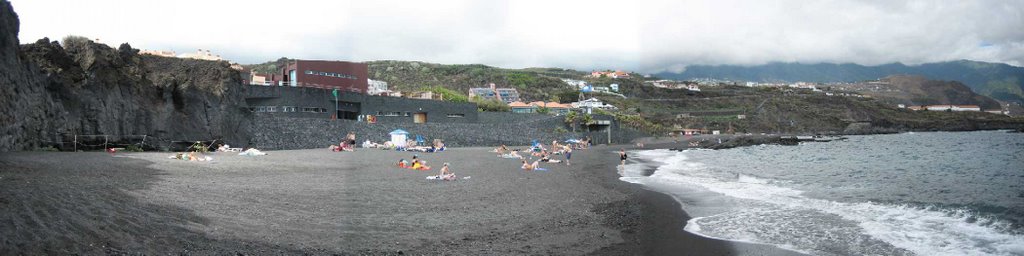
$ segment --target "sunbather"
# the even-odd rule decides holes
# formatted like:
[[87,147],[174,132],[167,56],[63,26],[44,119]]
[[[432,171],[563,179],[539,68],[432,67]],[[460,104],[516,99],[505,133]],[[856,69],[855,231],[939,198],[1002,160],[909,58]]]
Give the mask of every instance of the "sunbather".
[[442,168],[441,169],[438,177],[441,179],[446,180],[454,180],[456,179],[456,175],[450,171],[449,167],[449,163],[444,163]]
[[539,166],[539,160],[532,162],[534,163],[529,163],[525,160],[522,160],[522,166],[521,168],[525,170],[530,171],[536,170]]

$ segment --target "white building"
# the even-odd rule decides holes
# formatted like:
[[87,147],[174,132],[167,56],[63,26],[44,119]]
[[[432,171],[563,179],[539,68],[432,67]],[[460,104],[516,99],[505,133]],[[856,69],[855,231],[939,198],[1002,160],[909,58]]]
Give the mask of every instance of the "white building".
[[687,90],[692,91],[700,92],[700,89],[698,85],[699,84],[687,84],[686,86]]
[[612,91],[617,92],[619,91],[619,85],[617,84],[613,84],[609,85],[609,87]]
[[976,105],[930,105],[925,108],[930,111],[974,111],[976,112],[981,111],[980,107]]
[[221,55],[215,55],[210,52],[210,50],[206,50],[198,49],[196,53],[185,53],[178,56],[180,58],[187,58],[205,60],[213,61],[217,61],[224,60],[219,56]]
[[570,103],[573,108],[589,108],[610,109],[615,109],[616,107],[610,104],[606,104],[595,98],[591,98],[582,101]]
[[372,95],[390,94],[391,92],[388,88],[388,84],[386,83],[388,82],[369,79],[367,79],[368,81],[368,87],[367,94]]

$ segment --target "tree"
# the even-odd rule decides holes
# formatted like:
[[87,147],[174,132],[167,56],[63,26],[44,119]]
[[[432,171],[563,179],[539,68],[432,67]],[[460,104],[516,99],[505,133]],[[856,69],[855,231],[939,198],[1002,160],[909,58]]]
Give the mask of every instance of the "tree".
[[542,106],[537,108],[537,113],[543,114],[547,114],[550,113],[550,109],[546,107]]
[[589,114],[584,114],[581,120],[580,121],[587,127],[587,131],[589,131],[589,125],[592,121],[593,123],[593,118],[591,114],[587,113]]
[[565,119],[565,121],[563,121],[572,127],[572,132],[575,133],[576,131],[576,122],[578,117],[576,112],[574,111],[570,111],[566,114]]

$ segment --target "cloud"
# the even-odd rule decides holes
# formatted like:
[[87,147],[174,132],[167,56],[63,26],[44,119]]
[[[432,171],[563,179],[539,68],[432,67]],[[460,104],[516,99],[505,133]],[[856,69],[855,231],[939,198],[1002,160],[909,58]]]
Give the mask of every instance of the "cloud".
[[283,57],[366,61],[383,59],[414,60],[444,63],[479,63],[510,68],[533,67],[560,67],[580,69],[620,69],[647,72],[684,70],[687,65],[708,64],[754,65],[770,62],[848,62],[869,65],[897,62],[912,64],[962,59],[1008,63],[1017,66],[1024,64],[1024,2],[1018,0],[1000,1],[778,1],[687,1],[647,0],[627,2],[615,1],[282,1],[259,0],[242,2],[202,0],[161,1],[151,0],[130,1],[108,0],[83,1],[11,0],[21,19],[21,42],[31,42],[46,35],[55,40],[70,34],[98,38],[111,45],[129,41],[135,48],[175,50],[182,53],[206,48],[241,63],[257,63]]

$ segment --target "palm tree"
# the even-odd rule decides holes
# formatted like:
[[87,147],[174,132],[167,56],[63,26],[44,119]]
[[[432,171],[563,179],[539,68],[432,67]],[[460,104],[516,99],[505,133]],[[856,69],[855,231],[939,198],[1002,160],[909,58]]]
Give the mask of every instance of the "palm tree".
[[587,127],[587,131],[589,131],[589,124],[593,121],[593,117],[588,113],[589,114],[584,114],[581,120],[582,123]]
[[574,111],[570,111],[566,114],[564,122],[567,124],[571,126],[572,132],[575,133],[576,131],[576,122],[578,118],[577,113]]

